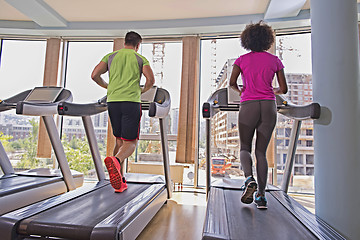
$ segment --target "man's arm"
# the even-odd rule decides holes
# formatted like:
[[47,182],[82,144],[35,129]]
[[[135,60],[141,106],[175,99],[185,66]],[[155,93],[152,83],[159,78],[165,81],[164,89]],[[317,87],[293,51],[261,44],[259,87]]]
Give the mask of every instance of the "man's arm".
[[146,79],[145,85],[144,86],[141,90],[141,93],[143,93],[147,91],[154,85],[155,81],[154,75],[152,70],[150,66],[149,65],[145,65],[144,67],[143,65],[143,73]]
[[91,78],[100,86],[106,89],[107,89],[108,83],[104,81],[101,77],[102,74],[108,71],[106,62],[101,61],[94,69],[91,75]]

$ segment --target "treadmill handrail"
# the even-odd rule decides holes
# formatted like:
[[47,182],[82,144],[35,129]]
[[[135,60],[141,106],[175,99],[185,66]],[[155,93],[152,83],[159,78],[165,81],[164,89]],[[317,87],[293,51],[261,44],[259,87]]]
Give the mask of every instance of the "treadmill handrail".
[[[321,106],[317,103],[312,103],[305,105],[297,105],[292,103],[285,99],[284,95],[276,95],[277,112],[292,119],[304,120],[307,119],[319,119],[321,112]],[[222,88],[215,91],[203,105],[203,118],[210,118],[220,111],[238,111],[241,104],[229,104],[227,94],[228,96],[227,88]],[[204,113],[205,109],[211,113]]]
[[83,104],[67,102],[62,102],[58,104],[57,110],[59,115],[74,116],[89,116],[98,114],[107,110],[107,104],[102,102],[90,103]]
[[22,92],[11,97],[1,101],[0,104],[0,112],[10,110],[16,108],[16,106],[19,101],[23,101],[26,97],[31,91],[31,89]]

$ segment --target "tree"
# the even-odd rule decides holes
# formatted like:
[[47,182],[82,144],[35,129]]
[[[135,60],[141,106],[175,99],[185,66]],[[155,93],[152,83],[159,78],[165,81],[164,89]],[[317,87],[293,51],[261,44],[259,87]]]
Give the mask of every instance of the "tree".
[[14,137],[9,135],[4,135],[1,131],[0,133],[0,140],[6,152],[8,152],[12,150],[11,147],[12,149],[10,142],[10,140]]
[[77,171],[81,172],[85,174],[88,174],[89,170],[94,169],[94,165],[91,153],[89,147],[88,142],[86,139],[78,138],[73,137],[69,142],[64,134],[62,141],[64,148],[67,160],[68,160],[70,168]]
[[32,126],[32,130],[27,138],[23,139],[22,143],[23,149],[26,151],[21,155],[21,159],[20,161],[17,165],[18,168],[28,168],[45,167],[45,163],[41,162],[41,160],[40,159],[36,157],[37,153],[37,145],[38,133],[39,125],[36,119],[31,119],[29,121]]
[[100,154],[100,155],[103,160],[106,156],[106,144],[102,143],[104,142],[98,141],[97,141]]

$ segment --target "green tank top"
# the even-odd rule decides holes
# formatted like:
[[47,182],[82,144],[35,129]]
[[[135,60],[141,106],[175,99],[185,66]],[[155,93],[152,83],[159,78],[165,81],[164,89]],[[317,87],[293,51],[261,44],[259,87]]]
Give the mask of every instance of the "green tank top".
[[141,97],[140,80],[142,73],[142,67],[149,64],[148,60],[144,57],[132,49],[123,49],[107,54],[101,61],[105,62],[108,66],[109,78],[109,82],[107,90],[107,102],[125,101],[136,102],[141,102]]

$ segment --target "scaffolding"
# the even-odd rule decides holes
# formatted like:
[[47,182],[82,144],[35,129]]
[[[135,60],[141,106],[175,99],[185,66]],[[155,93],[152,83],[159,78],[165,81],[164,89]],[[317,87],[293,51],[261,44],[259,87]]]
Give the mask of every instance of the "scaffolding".
[[217,68],[217,41],[218,40],[215,39],[211,40],[211,82],[213,87],[216,87],[218,82],[216,70]]
[[[152,68],[156,82],[156,86],[161,87],[163,87],[164,75],[164,69],[165,47],[165,43],[153,43],[152,46],[153,46],[152,53]],[[148,146],[147,147],[145,151],[145,153],[155,153],[160,152],[161,146],[160,147],[160,142],[156,140],[149,140]],[[149,120],[148,133],[153,134],[159,134],[159,126],[156,120],[157,119],[149,118]]]
[[152,54],[153,54],[152,58],[153,64],[153,69],[155,78],[157,81],[157,86],[162,87],[163,83],[164,75],[164,71],[163,73],[164,68],[165,48],[165,43],[153,43],[153,49]]

